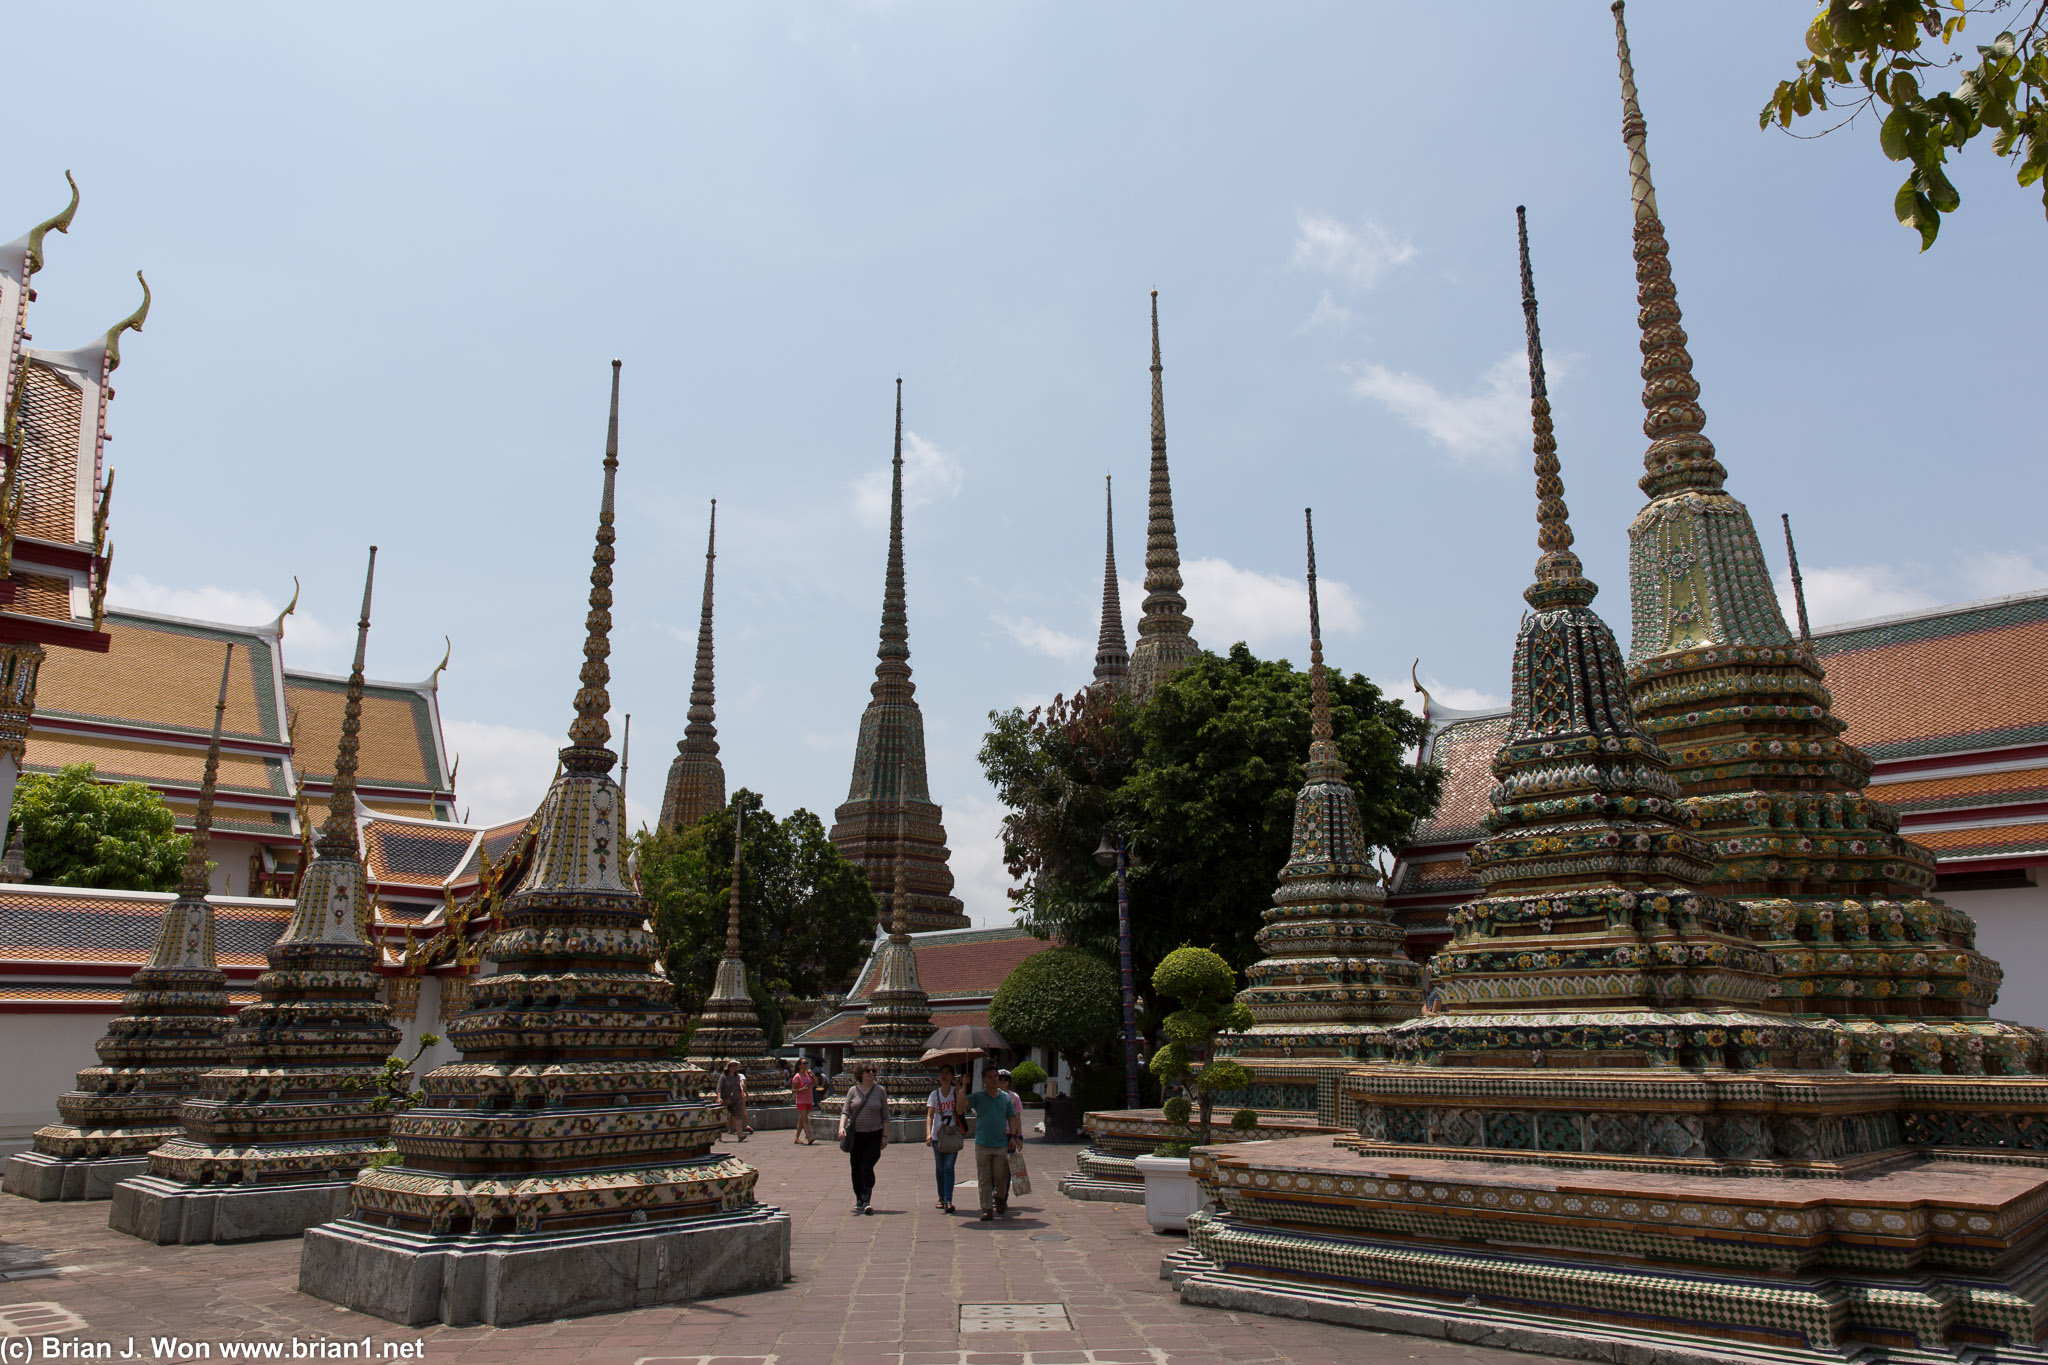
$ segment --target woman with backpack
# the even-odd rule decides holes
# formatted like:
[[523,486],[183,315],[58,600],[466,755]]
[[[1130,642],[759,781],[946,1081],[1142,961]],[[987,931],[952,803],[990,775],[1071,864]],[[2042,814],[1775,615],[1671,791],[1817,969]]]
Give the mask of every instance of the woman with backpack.
[[844,1097],[838,1128],[841,1148],[849,1154],[851,1179],[856,1200],[854,1213],[872,1216],[871,1199],[875,1182],[875,1167],[888,1141],[888,1095],[878,1082],[875,1064],[860,1060],[854,1066],[854,1084]]

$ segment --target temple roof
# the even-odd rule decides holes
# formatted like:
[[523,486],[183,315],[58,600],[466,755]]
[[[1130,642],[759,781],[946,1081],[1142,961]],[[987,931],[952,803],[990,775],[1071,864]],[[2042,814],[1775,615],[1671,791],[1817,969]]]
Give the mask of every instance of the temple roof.
[[[173,894],[0,884],[0,1011],[66,1009],[115,1013],[135,971],[148,961]],[[292,911],[291,901],[212,895],[218,964],[231,981],[242,985],[229,996],[237,1008],[255,998],[249,984],[266,966],[264,954],[280,937]]]
[[[1056,946],[1012,925],[989,928],[941,930],[910,934],[919,981],[932,1005],[932,1029],[958,1024],[987,1024],[987,1004],[1010,971],[1025,959]],[[872,986],[871,978],[880,954],[871,954],[838,1010],[821,1017],[802,1033],[786,1040],[792,1046],[850,1042],[858,1031]]]

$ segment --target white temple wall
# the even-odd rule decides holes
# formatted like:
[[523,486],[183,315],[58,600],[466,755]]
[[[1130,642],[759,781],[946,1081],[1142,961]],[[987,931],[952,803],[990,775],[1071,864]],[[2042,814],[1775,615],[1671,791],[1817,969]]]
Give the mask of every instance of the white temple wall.
[[56,1096],[74,1089],[77,1072],[100,1063],[94,1048],[116,1010],[111,1008],[105,1013],[67,1012],[9,1012],[0,1018],[0,1035],[4,1035],[5,1047],[0,1049],[0,1144],[18,1145],[31,1136],[36,1128],[58,1121]]
[[1942,892],[1941,899],[1969,913],[1977,923],[1977,949],[1999,962],[2005,973],[1999,996],[1991,1011],[1992,1017],[2023,1024],[2048,1028],[2048,885],[2005,889]]

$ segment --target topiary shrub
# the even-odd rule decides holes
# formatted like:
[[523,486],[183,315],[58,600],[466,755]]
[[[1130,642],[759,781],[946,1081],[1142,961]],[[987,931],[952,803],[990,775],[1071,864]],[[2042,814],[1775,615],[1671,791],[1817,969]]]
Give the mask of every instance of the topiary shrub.
[[1247,1008],[1235,1000],[1236,974],[1213,950],[1184,946],[1168,954],[1155,970],[1152,983],[1156,994],[1170,998],[1180,1007],[1165,1017],[1161,1028],[1169,1041],[1152,1057],[1151,1068],[1164,1084],[1191,1083],[1199,1104],[1200,1142],[1208,1142],[1216,1094],[1249,1087],[1253,1078],[1243,1066],[1229,1059],[1205,1061],[1215,1033],[1248,1029],[1253,1021]]
[[1251,1108],[1245,1108],[1237,1111],[1232,1117],[1230,1126],[1234,1131],[1243,1132],[1248,1132],[1258,1128],[1260,1117],[1257,1111]]
[[1047,1073],[1035,1060],[1027,1059],[1011,1070],[1011,1078],[1018,1091],[1027,1098],[1036,1098],[1032,1092],[1049,1078]]
[[1078,948],[1061,947],[1036,953],[1013,968],[995,992],[989,1008],[989,1026],[1011,1044],[1046,1047],[1066,1060],[1071,1070],[1078,1071],[1089,1049],[1119,1037],[1121,1028],[1121,989],[1117,971],[1104,960]]

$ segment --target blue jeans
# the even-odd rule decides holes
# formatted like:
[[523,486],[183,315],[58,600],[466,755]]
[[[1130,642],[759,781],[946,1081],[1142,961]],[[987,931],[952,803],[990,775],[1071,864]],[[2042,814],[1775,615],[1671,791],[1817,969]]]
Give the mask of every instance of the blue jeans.
[[956,1174],[957,1151],[947,1152],[934,1149],[935,1169],[938,1198],[948,1204],[952,1203]]

